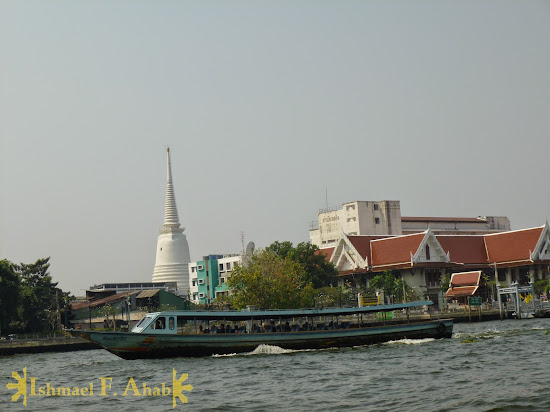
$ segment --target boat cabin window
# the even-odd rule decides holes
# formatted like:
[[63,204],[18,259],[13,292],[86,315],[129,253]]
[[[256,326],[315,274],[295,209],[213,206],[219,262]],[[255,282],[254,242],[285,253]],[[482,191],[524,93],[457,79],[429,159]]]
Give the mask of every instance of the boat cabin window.
[[165,318],[166,317],[161,316],[156,319],[154,325],[151,327],[154,329],[165,329],[165,323],[166,325]]
[[151,317],[149,316],[144,316],[135,326],[135,328],[144,327],[147,325],[145,324],[151,321]]
[[172,330],[175,328],[175,324],[174,317],[169,317],[169,329]]

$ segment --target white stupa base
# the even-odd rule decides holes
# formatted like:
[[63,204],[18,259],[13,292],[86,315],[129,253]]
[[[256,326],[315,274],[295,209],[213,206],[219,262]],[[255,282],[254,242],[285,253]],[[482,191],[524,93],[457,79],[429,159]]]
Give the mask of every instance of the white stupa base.
[[187,289],[189,288],[189,281],[188,264],[167,264],[165,265],[156,265],[154,269],[152,280],[154,282],[177,282],[177,287],[179,292],[187,293]]

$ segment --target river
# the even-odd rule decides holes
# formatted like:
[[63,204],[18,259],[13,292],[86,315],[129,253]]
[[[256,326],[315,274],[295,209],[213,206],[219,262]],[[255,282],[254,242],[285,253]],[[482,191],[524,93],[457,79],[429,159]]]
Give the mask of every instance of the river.
[[[288,351],[273,347],[262,347],[248,354],[193,358],[125,361],[103,350],[47,354],[18,355],[0,359],[1,384],[0,403],[2,411],[134,411],[138,410],[159,411],[382,411],[550,411],[550,333],[550,319],[528,319],[455,324],[453,338],[396,341],[378,345],[326,350]],[[16,403],[10,399],[15,390],[6,388],[6,384],[16,382],[10,375],[15,370],[21,375],[27,366],[27,407],[22,404],[23,396]],[[189,400],[184,405],[178,397],[173,410],[173,395],[163,396],[161,383],[165,383],[164,395],[173,387],[173,369],[178,380],[185,372],[189,377],[181,385],[192,385],[193,390],[180,392]],[[69,387],[73,396],[39,396],[40,388],[47,390],[47,384],[54,388]],[[148,390],[143,388],[143,382],[153,395],[156,387],[160,396],[148,396]],[[30,377],[35,377],[33,395]],[[105,396],[100,396],[103,381]]]

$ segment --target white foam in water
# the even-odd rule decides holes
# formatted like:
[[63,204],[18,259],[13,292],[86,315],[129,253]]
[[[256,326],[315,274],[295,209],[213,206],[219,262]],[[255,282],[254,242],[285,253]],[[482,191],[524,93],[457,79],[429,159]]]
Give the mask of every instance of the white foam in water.
[[282,354],[291,352],[295,352],[294,351],[281,348],[281,347],[263,344],[261,344],[253,351],[247,354],[248,355],[269,354]]
[[213,354],[212,357],[231,357],[239,355],[236,353],[230,353],[232,354]]
[[396,344],[415,345],[422,344],[435,341],[435,338],[425,338],[423,339],[403,339],[385,342],[384,344]]
[[[213,354],[212,357],[218,358],[225,357],[241,356],[260,355],[286,354],[290,353],[301,352],[306,352],[315,350],[313,349],[301,349],[297,350],[287,349],[272,345],[260,344],[254,351],[246,353],[217,354]],[[337,349],[335,348],[327,348],[330,349]]]

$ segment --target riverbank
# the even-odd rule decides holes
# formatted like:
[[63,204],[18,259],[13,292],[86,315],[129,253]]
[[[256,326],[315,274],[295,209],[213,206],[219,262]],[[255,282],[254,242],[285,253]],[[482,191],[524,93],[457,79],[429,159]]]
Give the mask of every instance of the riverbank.
[[60,336],[62,337],[34,339],[24,339],[6,340],[0,341],[0,356],[9,356],[19,354],[24,354],[50,352],[67,352],[85,350],[100,349],[100,347],[83,339],[70,337]]

